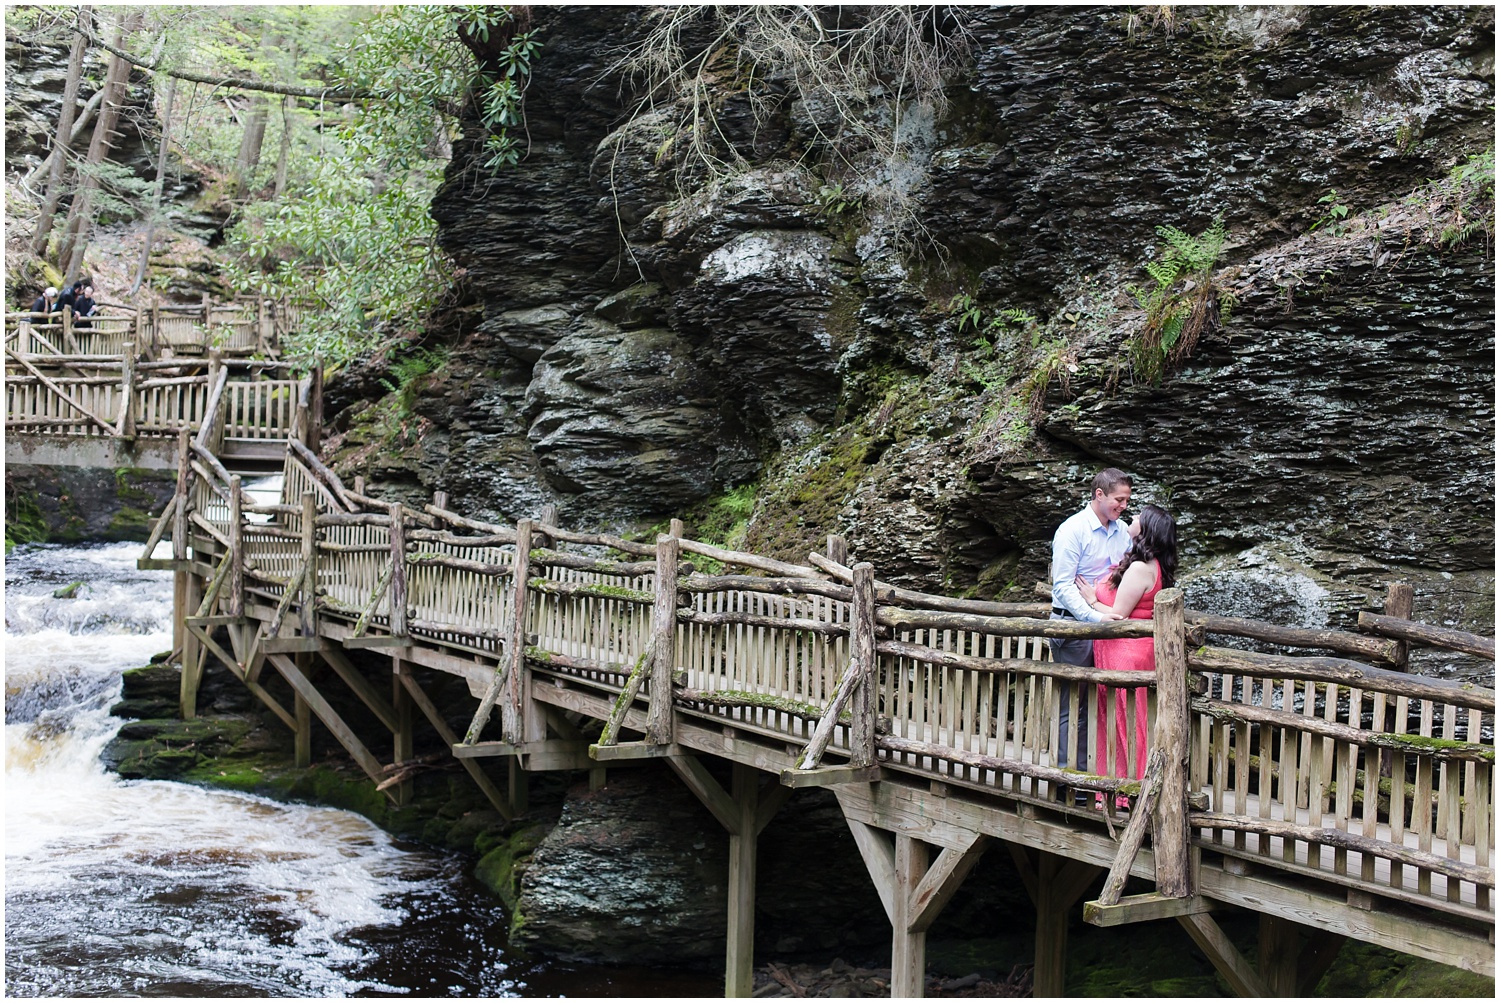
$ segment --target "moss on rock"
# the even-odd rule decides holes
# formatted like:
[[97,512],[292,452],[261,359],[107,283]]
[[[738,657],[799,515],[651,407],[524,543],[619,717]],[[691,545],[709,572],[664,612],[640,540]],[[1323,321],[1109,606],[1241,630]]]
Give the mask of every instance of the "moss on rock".
[[488,838],[484,841],[492,846],[481,858],[474,872],[476,879],[500,898],[515,918],[520,895],[521,876],[532,853],[552,828],[551,822],[528,822],[501,836]]

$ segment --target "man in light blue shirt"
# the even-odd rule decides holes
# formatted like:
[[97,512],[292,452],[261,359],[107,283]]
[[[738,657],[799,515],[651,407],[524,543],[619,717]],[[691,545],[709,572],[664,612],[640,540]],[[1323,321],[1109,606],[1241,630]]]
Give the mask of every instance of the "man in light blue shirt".
[[[1122,516],[1127,511],[1132,489],[1132,479],[1117,468],[1106,468],[1093,478],[1091,500],[1082,510],[1065,520],[1054,534],[1052,553],[1052,619],[1070,619],[1086,622],[1098,622],[1115,617],[1094,611],[1081,596],[1075,580],[1080,576],[1093,583],[1122,558],[1131,541]],[[1088,721],[1078,720],[1074,745],[1069,744],[1072,685],[1062,682],[1059,687],[1061,708],[1060,713],[1058,764],[1063,767],[1086,768]],[[1094,665],[1092,640],[1049,639],[1053,661],[1087,667]]]

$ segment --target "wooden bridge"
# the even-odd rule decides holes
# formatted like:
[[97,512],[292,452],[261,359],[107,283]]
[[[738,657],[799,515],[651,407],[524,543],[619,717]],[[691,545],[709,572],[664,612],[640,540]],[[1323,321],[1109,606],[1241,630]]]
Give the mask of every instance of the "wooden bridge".
[[[8,431],[73,442],[113,437],[166,443],[177,471],[177,494],[157,520],[140,566],[174,570],[182,715],[193,717],[206,658],[217,657],[294,735],[299,761],[309,762],[315,717],[391,799],[407,797],[419,711],[496,809],[509,818],[524,805],[528,772],[615,767],[662,759],[729,832],[730,856],[726,995],[750,994],[757,835],[797,788],[827,786],[836,795],[892,925],[893,996],[922,995],[925,932],[988,847],[1012,855],[1037,907],[1035,994],[1062,993],[1068,919],[1078,907],[1097,926],[1173,917],[1241,995],[1304,995],[1350,937],[1494,976],[1494,690],[1403,672],[1416,643],[1494,660],[1494,639],[1411,622],[1411,590],[1394,585],[1383,614],[1361,613],[1358,632],[1289,627],[1190,611],[1176,588],[1158,595],[1154,620],[1092,625],[1046,619],[1048,605],[959,600],[885,585],[837,539],[799,565],[683,538],[681,522],[650,544],[565,530],[551,514],[503,527],[455,514],[442,494],[418,511],[347,486],[317,458],[317,375],[294,381],[216,356],[202,375],[154,377],[150,361],[71,358],[69,383],[6,349],[31,379],[7,373]],[[1059,767],[1059,706],[1113,736],[1117,709],[1102,687],[1125,687],[1148,702],[1150,747],[1091,749],[1079,769]],[[1155,637],[1155,671],[1114,674],[1050,661],[1047,637]],[[280,462],[280,500],[257,504],[233,470],[249,444]],[[464,735],[443,717],[427,692],[443,676],[465,679],[476,708]],[[1253,965],[1225,935],[1214,914],[1237,907],[1261,917]],[[382,723],[381,736],[357,735],[324,694],[347,686]],[[1242,639],[1299,653],[1270,655],[1229,645]],[[1109,775],[1118,753],[1141,781]],[[67,402],[65,414],[34,403],[48,393]],[[1131,876],[1152,890],[1125,895]],[[502,783],[485,766],[504,763]]]
[[[321,423],[321,381],[317,371],[300,380],[289,378],[294,367],[278,360],[281,337],[296,321],[297,311],[268,303],[217,305],[205,298],[202,308],[166,307],[128,311],[121,307],[79,328],[68,309],[41,320],[29,313],[6,315],[6,462],[11,463],[116,468],[176,469],[179,431],[198,432],[209,414],[219,414],[215,454],[237,471],[279,470],[288,436],[312,437]],[[305,427],[293,429],[299,401],[312,404],[311,419]]]
[[100,303],[97,315],[76,319],[70,307],[45,316],[24,312],[5,314],[6,350],[17,355],[42,359],[71,356],[121,356],[129,345],[149,360],[186,356],[206,356],[211,350],[230,355],[256,354],[264,358],[277,356],[282,338],[296,327],[302,308],[279,301],[259,299],[219,303],[204,294],[200,305],[156,305],[149,308]]

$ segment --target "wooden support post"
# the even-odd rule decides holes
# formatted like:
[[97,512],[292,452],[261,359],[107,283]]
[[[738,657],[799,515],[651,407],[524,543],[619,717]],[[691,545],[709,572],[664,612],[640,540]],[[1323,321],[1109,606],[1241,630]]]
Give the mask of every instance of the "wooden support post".
[[531,738],[541,740],[545,735],[525,735],[526,719],[524,702],[529,698],[529,670],[524,656],[529,598],[528,581],[530,574],[529,563],[534,523],[530,520],[520,520],[517,525],[512,597],[513,614],[504,654],[508,664],[504,692],[501,703],[502,741],[519,745]]
[[646,727],[646,742],[666,745],[674,742],[674,719],[672,701],[672,674],[676,666],[675,640],[677,627],[678,568],[679,562],[679,538],[661,533],[657,538],[655,597],[653,609],[653,661],[650,672],[649,706]]
[[[226,389],[220,382],[228,376],[223,364],[221,354],[216,348],[209,352],[208,387],[210,388],[205,411],[200,428],[198,443],[216,455],[220,452],[222,445],[224,422],[218,420],[218,411],[225,406]],[[205,429],[209,434],[205,435]]]
[[315,637],[317,628],[316,615],[317,554],[316,545],[316,496],[310,491],[302,494],[301,554],[303,569],[300,614],[300,632],[303,637]]
[[827,537],[825,554],[828,558],[836,563],[848,567],[849,551],[847,541],[843,536],[830,533]]
[[73,333],[73,311],[71,306],[64,306],[61,311],[62,339],[64,350],[67,354],[78,354],[78,350]]
[[122,358],[122,377],[121,398],[117,430],[121,436],[133,440],[137,435],[136,371],[136,352],[134,344],[127,342]]
[[[413,700],[443,741],[450,749],[458,743],[458,738],[431,700],[420,686],[412,673],[411,665],[398,657],[393,657],[393,671]],[[487,776],[478,762],[467,758],[458,760],[494,808],[507,820],[514,817],[514,811],[509,802]]]
[[1195,893],[1187,810],[1189,739],[1188,670],[1187,665],[1183,590],[1171,587],[1158,593],[1154,607],[1154,641],[1158,702],[1155,747],[1163,750],[1162,789],[1153,818],[1153,849],[1158,893],[1169,898],[1187,897]]
[[850,766],[867,767],[875,764],[875,736],[876,700],[879,681],[875,631],[874,567],[869,562],[862,562],[853,568],[853,598],[851,606],[851,672],[858,671],[859,678],[851,697]]
[[[974,832],[965,845],[945,847],[932,866],[928,844],[905,833],[888,833],[856,819],[840,795],[845,817],[892,927],[892,971],[891,988],[893,998],[920,998],[925,992],[925,935],[987,848],[989,837]],[[1099,869],[1080,865],[1093,875]]]
[[270,355],[271,327],[271,321],[268,301],[257,294],[256,301],[256,335],[257,351],[263,355]]
[[529,781],[527,773],[520,765],[518,756],[507,757],[508,775],[508,802],[512,812],[516,815],[524,814],[529,808]]
[[320,358],[314,358],[310,375],[311,385],[310,389],[308,418],[305,433],[304,444],[316,454],[320,451],[324,404],[323,367]]
[[294,742],[294,763],[297,768],[308,768],[311,763],[311,707],[299,690],[294,696],[295,737]]
[[1339,933],[1322,930],[1310,930],[1308,942],[1304,945],[1298,967],[1298,979],[1297,990],[1293,995],[1305,997],[1310,995],[1336,959],[1347,937]]
[[[1237,949],[1209,914],[1193,914],[1179,917],[1178,921],[1230,985],[1238,996],[1268,998],[1273,995],[1256,971]],[[1041,996],[1039,989],[1035,994]]]
[[363,495],[366,494],[366,480],[364,475],[355,475],[353,479],[353,489],[354,493]]
[[180,567],[188,558],[188,507],[192,473],[190,448],[191,434],[185,427],[178,433],[178,464],[176,490],[171,503],[174,507],[172,522],[172,559],[179,564],[174,574],[174,648],[187,665],[185,618],[196,609],[196,604],[188,607],[186,597],[190,573]]
[[695,756],[667,757],[668,765],[730,834],[725,994],[726,998],[745,998],[751,996],[753,973],[754,919],[758,836],[792,792],[772,782],[762,788],[759,770],[737,761],[733,765],[731,793],[727,793]]
[[925,996],[925,930],[913,930],[912,899],[929,865],[929,850],[926,843],[898,832],[895,836],[894,861],[893,915],[891,919],[893,930],[891,992],[892,998],[920,998]]
[[210,293],[204,292],[202,296],[201,307],[203,318],[203,326],[205,342],[205,349],[212,345],[212,309]]
[[[201,680],[206,651],[191,630],[184,630],[182,645],[180,688],[179,696],[181,717],[185,720],[195,719],[197,695]],[[181,623],[196,612],[202,600],[203,583],[193,571],[182,571],[181,618]]]
[[736,826],[730,829],[728,897],[728,916],[725,985],[725,998],[749,998],[753,989],[755,888],[756,882],[758,834],[756,819],[759,806],[759,773],[752,767],[735,761],[732,768],[733,808],[736,814]]
[[1067,943],[1069,919],[1074,905],[1103,869],[1044,852],[1040,856],[1035,886],[1034,901],[1037,912],[1035,959],[1033,974],[1033,994],[1036,998],[1065,996]]
[[403,637],[408,635],[408,594],[405,555],[406,551],[403,507],[399,502],[390,504],[388,511],[390,522],[389,534],[391,577],[387,592],[389,599],[389,631],[392,636]]
[[1257,966],[1262,980],[1270,993],[1278,997],[1298,997],[1298,968],[1302,945],[1299,924],[1276,915],[1261,913],[1259,919],[1259,940],[1257,954]]
[[[396,717],[397,726],[393,733],[393,762],[398,765],[414,758],[414,701],[399,676],[400,658],[396,657],[392,660],[391,698]],[[411,801],[414,786],[410,780],[406,780],[395,786],[393,793],[396,804],[405,805]]]
[[[557,505],[553,502],[542,505],[539,521],[541,525],[554,527],[558,525],[559,514]],[[549,548],[553,546],[553,540],[544,534],[538,533],[535,538],[534,546],[538,548]]]
[[433,506],[447,511],[449,502],[449,495],[447,491],[438,490],[433,492]]
[[[1404,583],[1392,583],[1388,585],[1387,595],[1383,609],[1384,615],[1410,621],[1413,612],[1414,602],[1414,592],[1411,585]],[[1409,645],[1406,641],[1396,640],[1393,646],[1392,667],[1398,671],[1407,671],[1409,667]]]
[[229,522],[228,526],[230,570],[228,584],[229,593],[226,608],[228,615],[238,617],[244,615],[244,559],[241,479],[239,475],[231,475],[229,482]]

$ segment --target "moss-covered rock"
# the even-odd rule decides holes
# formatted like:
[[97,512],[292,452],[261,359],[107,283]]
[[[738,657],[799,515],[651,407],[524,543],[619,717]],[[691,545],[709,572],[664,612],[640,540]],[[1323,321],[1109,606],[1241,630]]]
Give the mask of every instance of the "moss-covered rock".
[[475,869],[475,878],[499,897],[515,917],[521,890],[521,878],[533,852],[554,826],[551,822],[533,821],[523,824],[503,835],[476,842],[476,846],[491,846],[484,853]]
[[1496,983],[1495,979],[1423,959],[1412,960],[1392,979],[1371,993],[1375,997],[1434,998],[1451,998],[1472,997],[1493,999],[1496,995]]

